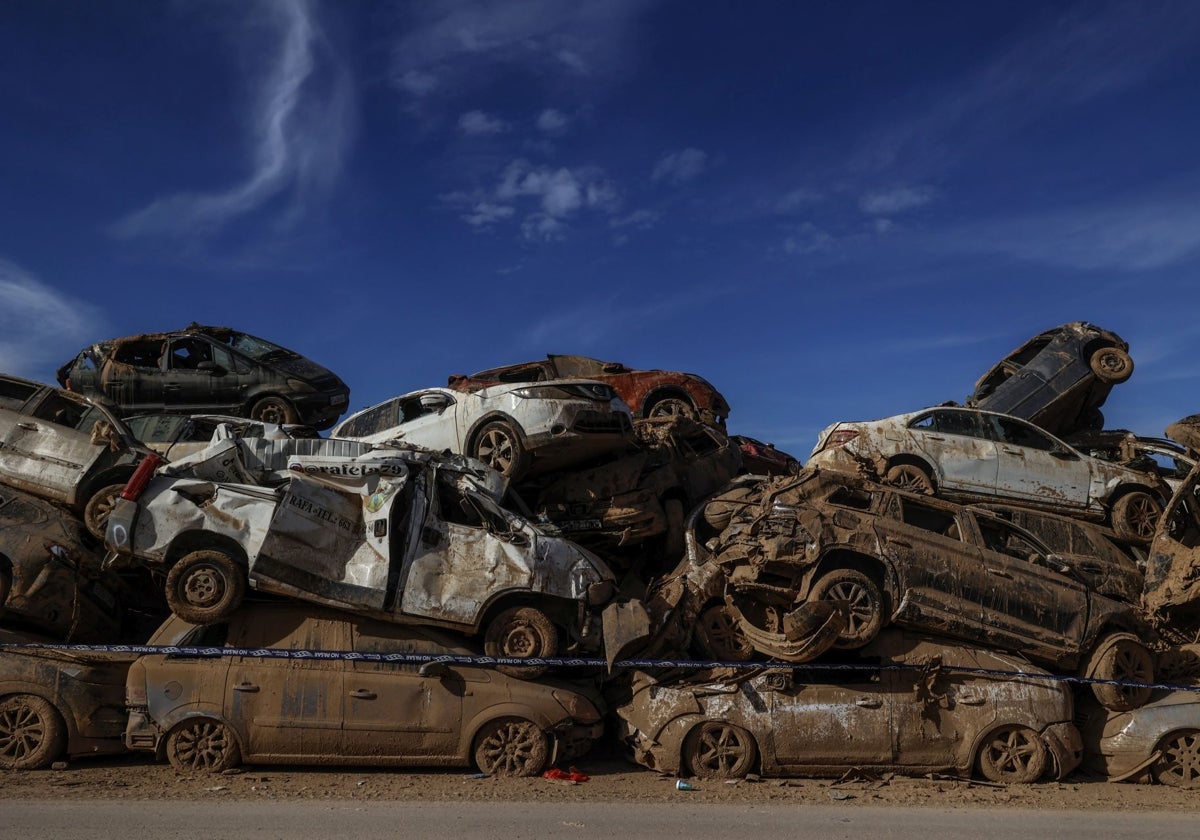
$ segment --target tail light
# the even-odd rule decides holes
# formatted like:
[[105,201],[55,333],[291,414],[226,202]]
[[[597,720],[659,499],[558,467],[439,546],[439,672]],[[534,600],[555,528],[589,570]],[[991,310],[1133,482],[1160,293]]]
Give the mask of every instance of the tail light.
[[846,429],[832,431],[826,441],[825,448],[829,448],[843,446],[848,443],[859,435],[858,431]]
[[143,707],[147,705],[147,699],[146,676],[144,668],[139,663],[135,663],[128,673],[126,685],[126,705]]
[[120,498],[130,501],[136,501],[145,489],[156,469],[163,463],[163,459],[155,453],[149,453],[141,461],[121,493]]

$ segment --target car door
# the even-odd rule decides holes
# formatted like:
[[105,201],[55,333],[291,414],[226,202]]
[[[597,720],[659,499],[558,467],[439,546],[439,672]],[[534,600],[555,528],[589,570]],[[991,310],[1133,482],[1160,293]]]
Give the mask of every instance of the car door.
[[116,343],[110,355],[101,366],[100,373],[101,387],[106,398],[120,407],[122,413],[143,413],[163,410],[164,404],[164,367],[165,341],[161,338],[135,338]]
[[100,410],[80,400],[67,397],[55,389],[47,388],[32,398],[13,421],[0,454],[0,472],[8,476],[19,486],[27,487],[35,494],[71,504],[75,503],[78,486],[107,451],[107,443],[93,443],[91,432],[96,422],[108,419]]
[[[959,764],[964,740],[970,740],[995,717],[992,698],[988,691],[989,681],[957,670],[953,666],[976,668],[984,667],[970,656],[968,647],[936,645],[943,650],[930,651],[923,665],[913,660],[887,673],[885,679],[892,708],[892,719],[896,742],[896,766],[900,768],[950,768]],[[929,642],[917,642],[918,647],[931,647]]]
[[766,692],[773,745],[776,759],[782,769],[798,772],[811,767],[889,766],[894,758],[889,704],[879,671],[854,671],[838,682],[806,683],[796,682],[787,690]]
[[407,395],[397,400],[396,426],[390,432],[390,438],[397,438],[408,444],[418,445],[440,451],[448,450],[458,453],[463,452],[459,418],[461,404],[447,389],[432,389]]
[[[312,761],[339,757],[343,708],[343,664],[342,660],[277,658],[269,656],[231,656],[225,682],[225,717],[242,733],[246,759],[257,761],[281,759]],[[326,614],[310,615],[307,610],[294,608],[243,610],[231,625],[228,646],[253,650],[326,651],[347,650],[348,643],[346,622]]]
[[938,482],[943,489],[992,495],[997,475],[997,449],[987,430],[980,421],[979,412],[966,409],[940,408],[916,418],[909,423],[907,432],[913,447],[933,464],[938,474]]
[[983,594],[990,584],[982,567],[978,551],[964,533],[961,509],[928,503],[919,498],[897,493],[893,502],[876,521],[875,526],[882,550],[895,570],[898,582],[897,619],[907,625],[956,636],[977,637],[984,632]]
[[1088,506],[1091,480],[1091,471],[1084,457],[1031,424],[1015,418],[992,414],[982,414],[995,439],[998,449],[996,490],[998,494],[1036,501],[1057,506],[1081,508]]
[[[464,678],[474,669],[443,668],[435,675],[421,676],[421,663],[355,660],[346,662],[342,756],[376,760],[405,760],[414,763],[436,763],[457,757],[461,724],[463,697],[473,684]],[[355,653],[382,656],[406,653],[438,654],[447,652],[447,648],[433,640],[419,628],[395,625],[364,618],[350,621],[352,648]],[[487,678],[475,673],[471,679]]]
[[176,336],[169,339],[166,356],[166,368],[163,377],[163,397],[165,403],[175,409],[186,409],[193,413],[212,411],[219,412],[241,407],[242,382],[230,353],[202,336]]
[[1067,573],[1056,570],[1053,556],[1048,549],[1029,534],[995,517],[969,514],[978,530],[983,567],[993,583],[983,595],[984,620],[989,629],[984,641],[1001,648],[1023,651],[1032,658],[1051,661],[1074,657],[1080,650],[1089,613],[1089,594],[1084,584]]

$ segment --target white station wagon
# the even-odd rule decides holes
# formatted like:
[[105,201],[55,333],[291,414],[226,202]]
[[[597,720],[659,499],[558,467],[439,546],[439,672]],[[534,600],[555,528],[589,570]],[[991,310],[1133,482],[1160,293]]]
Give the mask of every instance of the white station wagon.
[[913,491],[971,500],[1001,500],[1110,523],[1120,538],[1144,543],[1152,537],[1170,491],[1158,476],[1088,456],[1026,421],[1006,415],[960,407],[941,406],[874,421],[835,423],[821,432],[808,464],[847,472],[870,473],[884,481]]

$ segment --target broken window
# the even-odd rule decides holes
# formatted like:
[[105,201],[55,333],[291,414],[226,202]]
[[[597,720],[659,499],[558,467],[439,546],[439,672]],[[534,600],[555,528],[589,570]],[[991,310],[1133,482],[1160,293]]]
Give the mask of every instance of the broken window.
[[119,344],[113,354],[113,362],[139,367],[152,368],[159,368],[164,350],[164,341],[160,339],[135,339]]
[[1046,558],[1046,551],[1017,529],[1005,523],[991,518],[977,517],[977,522],[986,548],[1024,561],[1042,564]]
[[920,503],[907,498],[900,498],[902,519],[906,524],[956,540],[962,540],[961,533],[957,519],[954,514],[947,511]]
[[172,339],[169,357],[169,367],[173,370],[198,370],[201,363],[206,362],[214,362],[212,345],[202,339],[190,338]]
[[31,412],[31,416],[66,427],[89,432],[96,421],[108,419],[93,406],[67,398],[56,392],[50,392]]
[[997,439],[1010,445],[1045,451],[1052,451],[1059,448],[1054,440],[1038,431],[1034,427],[1011,418],[995,415],[990,416]]
[[869,510],[873,499],[872,494],[860,489],[839,485],[827,499],[828,503],[857,510]]
[[27,383],[0,378],[0,407],[19,410],[34,394],[38,390],[38,386]]
[[342,435],[352,437],[362,437],[372,435],[384,431],[397,425],[397,420],[400,404],[400,400],[392,400],[366,411],[346,422],[340,431]]

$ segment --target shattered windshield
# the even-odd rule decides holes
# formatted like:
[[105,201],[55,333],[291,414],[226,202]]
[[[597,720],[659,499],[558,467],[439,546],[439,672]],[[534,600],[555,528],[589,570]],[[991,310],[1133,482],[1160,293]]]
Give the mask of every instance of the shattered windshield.
[[248,334],[231,331],[225,343],[232,349],[256,361],[266,361],[274,359],[289,358],[297,356],[294,352],[265,340]]

